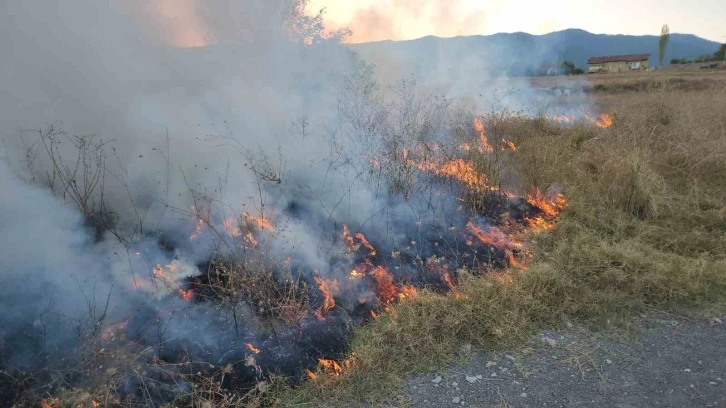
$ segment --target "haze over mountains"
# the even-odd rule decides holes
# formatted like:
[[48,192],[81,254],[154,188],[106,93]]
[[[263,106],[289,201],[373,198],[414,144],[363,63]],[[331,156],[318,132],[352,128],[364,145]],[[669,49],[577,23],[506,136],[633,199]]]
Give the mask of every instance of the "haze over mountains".
[[[532,35],[525,33],[505,33],[483,36],[472,36],[445,38],[430,36],[410,41],[386,41],[351,45],[351,47],[367,60],[386,70],[392,69],[398,73],[425,75],[434,72],[457,75],[475,72],[491,75],[506,74],[512,76],[528,75],[544,64],[553,64],[563,60],[573,60],[577,67],[587,70],[587,58],[596,56],[644,53],[651,53],[651,65],[658,65],[658,35],[644,36],[595,34],[579,29],[569,29],[542,35]],[[710,55],[717,51],[720,44],[694,35],[672,33],[664,62],[676,57],[692,59],[702,55]],[[391,56],[396,60],[395,66],[391,65]],[[462,65],[465,72],[461,72]],[[453,69],[452,64],[458,67]]]

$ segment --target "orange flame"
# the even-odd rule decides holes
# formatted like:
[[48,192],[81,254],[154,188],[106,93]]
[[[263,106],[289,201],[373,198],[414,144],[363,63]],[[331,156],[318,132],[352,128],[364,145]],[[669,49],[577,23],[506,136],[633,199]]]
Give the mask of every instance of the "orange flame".
[[428,172],[436,172],[439,167],[438,163],[436,161],[429,159],[426,159],[418,161],[409,160],[408,162],[412,167],[416,168],[421,171]]
[[599,114],[599,118],[600,119],[595,122],[596,126],[600,127],[601,128],[607,128],[613,125],[613,121],[611,116],[607,114],[601,114],[600,116]]
[[[152,274],[154,278],[159,280],[170,289],[173,290],[175,287],[180,296],[186,301],[191,301],[194,296],[193,290],[184,290],[180,288],[177,282],[170,278],[164,273],[164,269],[161,265],[157,264],[152,269]],[[166,265],[167,270],[172,273],[178,273],[178,266],[174,264]]]
[[525,217],[524,220],[528,226],[535,231],[545,231],[553,229],[555,225],[553,222],[547,220],[543,217],[539,216],[535,216],[537,217],[531,218]]
[[437,172],[439,175],[443,175],[458,179],[471,188],[481,190],[486,189],[487,185],[487,180],[486,176],[480,174],[476,171],[472,162],[461,159],[455,159],[444,164]]
[[398,296],[400,301],[407,299],[409,299],[413,297],[418,293],[415,287],[409,285],[405,285],[401,287],[400,287]]
[[324,302],[320,309],[321,312],[327,312],[332,309],[336,305],[331,291],[331,286],[335,291],[339,291],[337,280],[329,282],[317,277],[314,277],[315,282],[318,284],[320,289],[323,294]]
[[371,245],[362,233],[359,232],[355,234],[355,237],[359,239],[362,245],[370,251],[369,257],[370,256],[375,256],[376,252],[372,245]]
[[245,237],[245,240],[250,247],[254,248],[258,246],[258,242],[254,237],[251,232],[248,232]]
[[186,301],[190,301],[193,299],[194,295],[194,294],[193,290],[187,290],[179,289],[178,291],[181,297]]
[[274,225],[272,223],[269,219],[262,217],[255,217],[246,212],[243,212],[242,215],[245,221],[255,226],[258,230],[262,230],[275,231]]
[[163,268],[161,267],[162,266],[158,264],[152,268],[152,273],[154,277],[161,279],[165,279],[167,277],[164,275]]
[[238,237],[242,235],[242,232],[239,225],[237,223],[235,219],[231,218],[228,218],[223,221],[223,227],[227,234],[231,236],[232,237]]
[[480,137],[480,140],[483,146],[484,151],[488,152],[492,152],[494,150],[492,146],[489,144],[488,139],[484,133],[481,133],[479,137]]
[[561,194],[557,194],[550,198],[549,198],[542,194],[538,188],[535,188],[533,193],[527,195],[527,201],[532,205],[542,210],[547,217],[555,217],[567,206],[566,198]]
[[[362,246],[369,250],[368,256],[372,257],[376,255],[376,251],[374,247],[373,247],[362,233],[358,232],[353,236],[351,236],[347,224],[343,224],[343,231],[341,236],[346,244],[350,251],[358,251],[360,248]],[[359,242],[357,245],[355,241],[356,238]]]
[[[598,127],[603,128],[607,128],[613,125],[613,120],[611,116],[607,114],[599,114],[598,118],[594,118],[588,115],[584,115],[584,121],[593,124]],[[565,123],[574,123],[575,119],[567,116],[561,115],[555,115],[550,118],[554,121]]]
[[[324,372],[335,376],[339,376],[343,372],[343,368],[337,361],[330,359],[319,359],[318,364],[319,370]],[[318,374],[312,370],[306,369],[306,373],[308,377],[312,380],[316,380],[318,378]],[[352,359],[349,359],[344,362],[345,367],[348,368],[352,365]]]
[[246,346],[251,352],[255,354],[259,354],[261,351],[260,349],[256,348],[250,343],[246,343]]
[[489,144],[487,136],[486,137],[484,126],[482,122],[479,118],[475,118],[474,123],[474,130],[479,134],[479,138],[482,145],[483,150],[487,152],[491,152],[494,150],[490,144]]
[[513,253],[509,252],[507,254],[507,261],[509,266],[512,267],[516,267],[520,266],[520,264]]
[[565,123],[569,123],[573,122],[573,119],[569,117],[562,115],[554,115],[553,117],[552,115],[552,120]]
[[387,269],[381,266],[376,266],[371,273],[371,275],[377,283],[378,289],[378,298],[385,303],[389,303],[393,301],[399,293],[394,283],[393,278]]
[[273,231],[275,230],[274,226],[270,220],[263,217],[255,217],[244,211],[241,215],[241,219],[229,218],[225,219],[222,224],[223,228],[228,235],[232,237],[242,237],[242,241],[249,247],[256,248],[259,244],[254,234],[255,232],[267,230],[268,231]]
[[502,250],[512,252],[510,251],[521,249],[522,245],[521,243],[512,241],[502,230],[494,226],[488,227],[486,232],[480,227],[476,225],[470,220],[467,224],[466,228],[471,233],[480,241],[485,244]]
[[337,361],[328,359],[319,359],[319,366],[324,370],[332,374],[339,375],[342,373],[342,367]]
[[456,285],[454,281],[454,277],[447,267],[440,263],[441,258],[437,258],[433,256],[427,259],[427,266],[431,271],[439,274],[444,282],[450,289],[454,289]]
[[502,141],[503,145],[501,146],[501,150],[510,150],[515,151],[518,149],[517,148],[516,144],[512,141],[505,138],[502,138]]
[[451,272],[447,270],[444,268],[442,272],[442,277],[447,286],[452,290],[455,286]]
[[343,227],[342,238],[345,242],[348,247],[352,250],[354,250],[354,237],[350,236],[347,224],[343,224]]
[[190,236],[190,240],[193,241],[199,238],[199,237],[203,231],[205,225],[205,221],[203,219],[199,218],[197,221],[197,226],[196,224],[195,230]]

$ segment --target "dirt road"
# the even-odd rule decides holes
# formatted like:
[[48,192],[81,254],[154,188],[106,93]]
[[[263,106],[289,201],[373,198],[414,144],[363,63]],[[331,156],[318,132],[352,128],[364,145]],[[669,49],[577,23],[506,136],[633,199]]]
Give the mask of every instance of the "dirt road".
[[597,407],[633,408],[638,407],[726,407],[726,331],[725,318],[715,318],[708,322],[695,322],[664,314],[655,314],[639,320],[638,335],[627,340],[617,340],[572,326],[562,331],[541,333],[537,346],[514,353],[490,353],[474,354],[461,364],[449,366],[441,371],[407,380],[401,400],[414,407]]

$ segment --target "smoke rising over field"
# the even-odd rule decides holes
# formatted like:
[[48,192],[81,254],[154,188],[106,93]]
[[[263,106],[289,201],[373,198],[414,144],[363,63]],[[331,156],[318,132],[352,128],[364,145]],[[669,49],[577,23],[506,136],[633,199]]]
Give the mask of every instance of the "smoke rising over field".
[[[218,38],[232,38],[230,21],[222,21],[227,12],[256,11],[245,24],[245,40],[239,49],[181,50],[161,47],[157,40],[168,35],[167,21],[152,8],[138,8],[119,2],[71,1],[53,8],[40,0],[9,4],[1,19],[0,53],[5,56],[2,68],[3,93],[0,102],[0,123],[3,134],[3,238],[3,279],[12,290],[2,301],[24,306],[3,308],[4,332],[31,323],[42,311],[71,318],[87,312],[88,301],[96,305],[100,315],[110,293],[107,319],[121,318],[131,312],[120,307],[129,294],[143,304],[143,293],[160,291],[140,284],[156,263],[166,264],[177,258],[183,272],[197,274],[195,263],[209,259],[215,244],[207,233],[186,248],[185,254],[163,252],[153,237],[163,233],[166,241],[183,247],[195,226],[194,210],[203,211],[197,197],[213,197],[230,205],[222,210],[237,215],[244,209],[258,216],[266,193],[248,158],[259,164],[259,174],[309,168],[309,173],[298,173],[299,183],[311,183],[318,178],[317,168],[331,153],[320,147],[330,144],[322,127],[334,116],[336,78],[353,67],[352,55],[341,47],[324,47],[310,52],[284,38],[282,31],[291,5],[284,2],[234,2],[216,2],[205,8],[205,29]],[[86,215],[78,211],[80,194],[69,193],[68,184],[79,185],[93,178],[87,174],[102,174],[89,195]],[[95,238],[93,228],[82,216],[93,218],[103,211],[116,230]],[[288,242],[307,251],[311,241],[306,232],[291,230]],[[303,134],[294,124],[306,117],[313,118]],[[13,173],[30,183],[51,187],[56,196],[21,181]],[[85,156],[78,158],[78,143],[86,143]],[[275,169],[265,167],[263,156],[268,156]],[[363,208],[371,200],[365,195],[359,200]],[[25,308],[28,299],[37,299],[32,308]]]
[[[23,335],[15,331],[19,326],[28,324],[38,327],[46,325],[53,326],[51,331],[57,332],[62,317],[55,315],[59,311],[69,316],[84,312],[83,295],[93,298],[98,290],[100,297],[108,293],[110,287],[99,251],[92,249],[92,243],[83,225],[82,216],[72,208],[65,206],[48,192],[22,182],[11,172],[4,163],[0,163],[0,188],[3,192],[1,200],[3,210],[0,217],[3,232],[0,241],[0,278],[4,282],[0,291],[0,305],[2,309],[2,335],[4,339]],[[8,365],[22,366],[37,364],[32,358],[32,345],[28,345],[26,352],[8,356]],[[49,348],[63,347],[62,339],[54,336],[47,339]]]
[[[32,1],[9,5],[10,9],[3,17],[3,55],[13,56],[11,64],[4,64],[4,89],[1,122],[8,150],[22,149],[17,140],[18,129],[40,128],[60,120],[66,132],[77,135],[96,135],[104,140],[114,140],[115,155],[105,163],[118,174],[126,173],[129,187],[145,189],[139,193],[148,198],[158,198],[166,183],[166,159],[173,160],[174,174],[184,169],[190,185],[217,185],[219,176],[228,171],[238,177],[250,177],[228,151],[202,139],[209,134],[235,135],[250,149],[262,148],[272,156],[280,145],[297,153],[286,160],[307,160],[316,158],[315,142],[309,141],[306,147],[290,136],[289,124],[297,117],[314,114],[316,124],[325,123],[332,101],[325,74],[348,69],[349,59],[344,50],[321,51],[325,58],[316,58],[302,53],[300,49],[267,34],[268,25],[276,15],[257,16],[249,30],[261,34],[241,49],[213,50],[201,54],[151,46],[143,36],[147,16],[134,14],[125,7],[100,6],[95,2],[74,1],[56,9],[48,8],[45,3]],[[186,187],[179,177],[172,177],[170,191],[178,192]],[[126,192],[112,189],[110,201],[121,201]],[[170,155],[165,159],[166,137],[168,130]],[[238,191],[237,202],[249,192]],[[73,153],[70,147],[61,151],[66,156]],[[38,163],[40,174],[47,163]],[[244,186],[249,184],[239,180],[235,186]],[[310,76],[319,73],[317,80]]]
[[[439,61],[437,74],[421,81],[395,81],[397,72],[375,70],[334,39],[341,33],[323,31],[321,19],[300,14],[302,2],[214,1],[202,6],[190,0],[178,8],[167,1],[145,4],[75,0],[53,8],[38,0],[11,3],[0,18],[3,92],[0,101],[2,215],[2,291],[0,369],[40,368],[48,355],[62,359],[83,347],[96,351],[122,330],[149,360],[176,363],[186,358],[223,365],[242,360],[249,350],[262,350],[255,361],[240,368],[237,378],[246,388],[274,368],[291,377],[316,364],[321,353],[344,353],[350,321],[361,322],[377,309],[414,293],[413,285],[452,289],[459,265],[485,268],[511,264],[526,251],[498,228],[488,237],[489,214],[482,208],[465,213],[458,196],[440,185],[418,181],[450,177],[457,192],[467,190],[478,200],[491,199],[515,224],[563,207],[538,194],[525,200],[503,191],[505,157],[517,148],[504,134],[489,143],[482,122],[473,120],[477,105],[466,93],[468,81],[478,77],[463,62]],[[458,156],[465,150],[497,158],[487,169],[503,175],[491,181]],[[122,382],[128,394],[140,393],[138,378],[125,377]],[[160,390],[149,399],[161,402],[174,396]],[[505,102],[515,108],[525,101],[521,96]],[[476,144],[462,143],[467,131]],[[456,132],[463,140],[448,140]]]

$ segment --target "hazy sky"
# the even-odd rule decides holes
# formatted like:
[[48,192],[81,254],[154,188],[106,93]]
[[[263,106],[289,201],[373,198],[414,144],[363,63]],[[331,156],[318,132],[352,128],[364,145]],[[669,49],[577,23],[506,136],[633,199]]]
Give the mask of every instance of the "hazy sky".
[[568,28],[580,28],[594,33],[617,34],[658,34],[663,24],[668,23],[673,33],[688,33],[719,42],[726,42],[726,0],[521,0],[517,1],[493,0],[311,0],[310,7],[314,9],[327,8],[327,18],[332,25],[350,27],[354,33],[348,42],[360,42],[391,39],[412,39],[428,35],[449,36],[521,31],[536,34],[541,34]]

